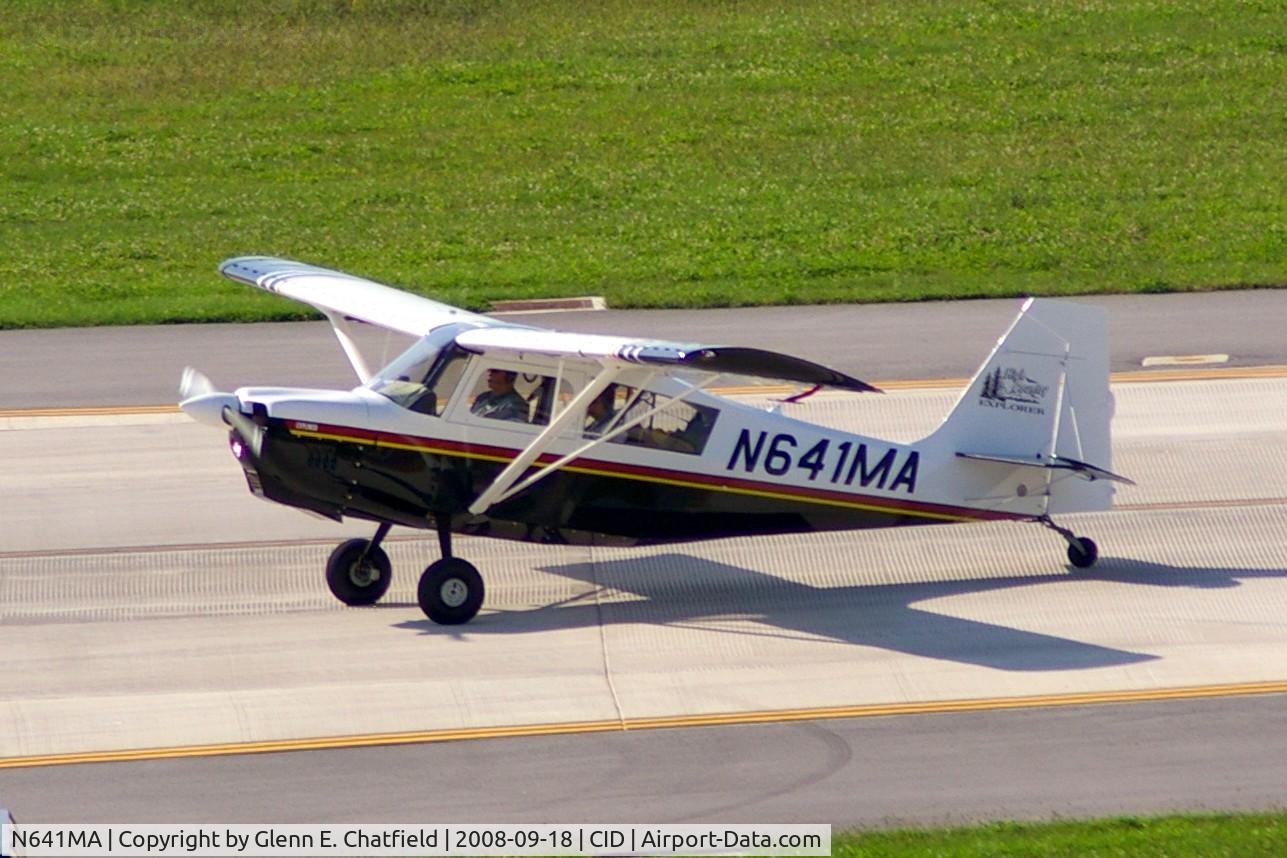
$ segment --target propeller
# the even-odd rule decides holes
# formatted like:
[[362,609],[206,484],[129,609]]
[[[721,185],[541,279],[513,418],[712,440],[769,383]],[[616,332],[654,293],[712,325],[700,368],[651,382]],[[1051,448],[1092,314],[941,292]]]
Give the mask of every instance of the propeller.
[[180,401],[216,392],[217,390],[209,378],[197,369],[189,366],[183,370],[179,384]]
[[187,414],[199,422],[222,429],[228,427],[222,415],[225,406],[237,412],[240,404],[237,395],[218,391],[209,378],[199,371],[191,367],[186,367],[182,374],[179,387],[180,402],[179,407]]

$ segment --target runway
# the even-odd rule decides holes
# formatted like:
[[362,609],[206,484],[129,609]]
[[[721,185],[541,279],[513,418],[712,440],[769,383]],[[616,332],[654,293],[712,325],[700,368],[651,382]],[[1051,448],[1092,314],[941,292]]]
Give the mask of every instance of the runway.
[[[1067,523],[1100,542],[1102,560],[1093,570],[1070,572],[1058,537],[1033,525],[993,524],[721,541],[664,549],[569,548],[462,539],[457,552],[478,564],[490,588],[484,612],[469,626],[450,630],[428,623],[413,602],[414,577],[435,554],[433,542],[409,533],[391,541],[395,586],[378,609],[342,609],[327,594],[319,572],[333,543],[368,528],[318,521],[250,497],[219,433],[171,413],[0,417],[6,480],[0,565],[0,675],[23,677],[0,701],[0,796],[31,821],[88,820],[133,807],[132,819],[233,819],[258,808],[263,821],[325,819],[352,799],[301,774],[338,758],[364,784],[392,776],[374,772],[407,764],[407,780],[388,783],[404,800],[356,802],[372,822],[445,807],[455,819],[827,820],[840,825],[1201,807],[1264,807],[1286,802],[1287,763],[1277,691],[1287,688],[1287,450],[1287,377],[1118,383],[1114,467],[1140,483],[1120,490],[1114,513],[1069,518]],[[902,389],[883,397],[818,396],[794,408],[798,417],[894,438],[912,438],[934,425],[957,391]],[[196,808],[182,789],[107,796],[113,765],[47,766],[65,754],[92,759],[172,747],[181,759],[127,764],[162,779],[219,773],[226,797]],[[1103,783],[1114,729],[1137,729],[1164,758],[1218,767],[1229,788],[1163,790],[1140,754],[1120,754],[1116,765],[1136,764],[1137,779]],[[268,756],[235,764],[185,759],[183,751],[277,750],[304,740],[338,739],[333,746],[498,735],[571,735]],[[1015,768],[1044,744],[1090,759],[1077,782],[1041,790],[1041,766],[980,796],[983,773]],[[575,778],[573,760],[592,783],[616,770],[624,794],[569,788],[567,800],[532,801],[543,766]],[[785,781],[772,797],[732,771],[697,779],[696,761],[781,771]],[[315,790],[278,806],[247,802],[248,783],[290,783],[302,776]],[[482,765],[495,792],[483,803],[478,783],[446,800],[456,781],[415,769]],[[862,771],[900,802],[840,796]],[[1124,707],[1148,717],[1078,703],[1149,696],[1178,700]],[[761,720],[799,722],[684,731],[660,727]],[[955,783],[923,787],[936,757],[955,772]],[[653,782],[626,767],[649,755],[665,767]],[[1030,706],[1037,712],[964,713],[969,708]],[[75,807],[54,805],[57,788],[82,797]],[[1148,724],[1184,722],[1178,738]],[[937,708],[955,714],[875,717]],[[688,797],[657,794],[688,783]],[[983,762],[988,747],[1010,762]],[[1202,700],[1223,691],[1253,696]],[[854,761],[883,760],[877,773]]]

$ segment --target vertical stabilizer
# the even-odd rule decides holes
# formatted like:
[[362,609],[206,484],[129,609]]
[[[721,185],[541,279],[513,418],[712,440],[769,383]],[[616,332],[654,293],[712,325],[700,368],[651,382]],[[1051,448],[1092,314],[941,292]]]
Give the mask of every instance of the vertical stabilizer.
[[1112,506],[1110,423],[1114,405],[1108,382],[1108,351],[1106,313],[1102,309],[1084,304],[1030,298],[931,438],[955,451],[964,469],[989,468],[998,473],[1008,466],[1029,470],[1024,491],[1035,481],[1045,490],[1032,493],[1045,498],[1045,513],[1099,510]]

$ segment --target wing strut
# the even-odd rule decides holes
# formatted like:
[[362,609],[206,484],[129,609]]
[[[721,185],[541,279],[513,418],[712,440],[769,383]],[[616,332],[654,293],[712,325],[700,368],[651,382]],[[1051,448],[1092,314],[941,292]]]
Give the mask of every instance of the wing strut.
[[[481,493],[468,508],[471,514],[479,515],[501,500],[501,496],[517,483],[526,470],[552,443],[575,416],[621,374],[625,368],[620,366],[605,366],[587,386],[579,393],[568,404],[506,468],[501,471],[488,488]],[[546,468],[540,473],[553,472],[554,468]]]
[[[608,432],[583,444],[579,447],[509,488],[490,503],[498,503],[525,490],[541,479],[557,471],[570,462],[578,458],[591,449],[609,441],[637,426],[656,414],[670,407],[702,389],[720,376],[711,373],[705,381],[690,388],[661,405],[652,408],[628,421],[615,423]],[[640,382],[640,393],[652,376],[650,376]],[[632,403],[638,400],[640,394],[636,393]],[[629,404],[622,412],[629,412]],[[469,511],[474,512],[472,505]]]
[[[493,482],[469,507],[470,514],[479,515],[495,504],[503,501],[523,491],[599,445],[608,442],[660,412],[680,402],[714,382],[720,375],[712,373],[702,382],[627,421],[614,423],[606,433],[587,442],[520,481],[519,477],[551,444],[546,435],[551,441],[571,419],[570,415],[580,414],[582,408],[614,381],[625,368],[606,366],[590,384],[567,405],[559,415]],[[638,383],[641,392],[654,373]],[[622,410],[623,415],[629,411],[630,405]]]
[[330,323],[337,339],[355,371],[361,384],[366,384],[373,375],[352,335],[348,322],[344,317],[336,313],[324,310],[324,314]]

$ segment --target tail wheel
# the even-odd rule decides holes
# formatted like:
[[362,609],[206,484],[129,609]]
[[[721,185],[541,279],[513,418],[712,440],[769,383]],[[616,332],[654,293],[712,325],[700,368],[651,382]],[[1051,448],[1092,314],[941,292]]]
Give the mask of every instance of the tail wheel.
[[346,605],[354,606],[375,604],[387,591],[391,582],[391,562],[382,548],[370,545],[370,540],[355,538],[340,544],[331,554],[326,567],[326,581],[333,595]]
[[1077,568],[1089,568],[1096,563],[1098,556],[1098,551],[1096,543],[1087,537],[1077,537],[1069,543],[1067,551],[1069,562]]
[[421,576],[418,588],[418,602],[426,616],[434,622],[443,625],[462,624],[472,619],[480,609],[484,596],[484,587],[482,577],[473,565],[459,558],[448,557],[431,564]]

